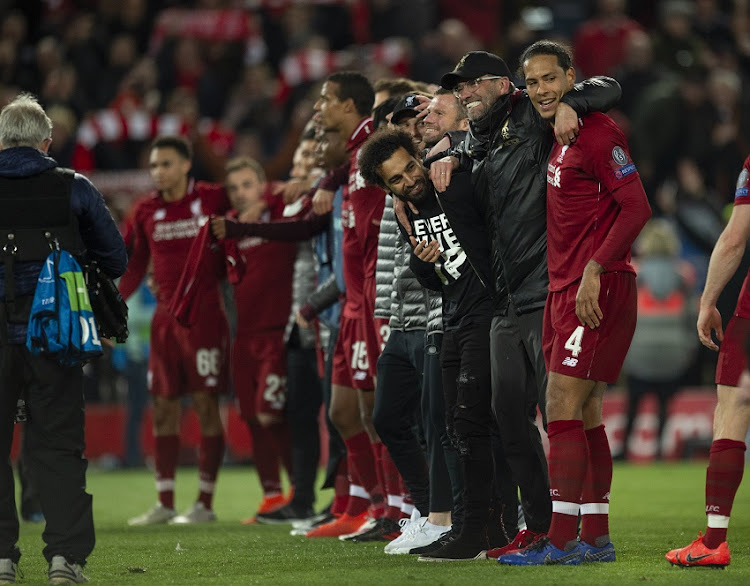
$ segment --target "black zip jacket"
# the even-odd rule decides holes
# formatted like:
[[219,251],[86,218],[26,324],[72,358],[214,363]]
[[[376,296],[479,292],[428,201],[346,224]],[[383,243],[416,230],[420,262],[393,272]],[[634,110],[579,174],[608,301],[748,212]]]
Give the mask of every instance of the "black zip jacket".
[[[474,205],[484,219],[489,235],[491,251],[491,283],[496,315],[505,315],[511,298],[519,315],[543,308],[547,296],[548,282],[546,255],[546,168],[554,137],[549,124],[541,118],[534,108],[525,90],[518,90],[499,99],[485,117],[473,123],[459,151],[463,165],[471,165]],[[577,85],[561,99],[581,115],[594,111],[606,111],[618,102],[621,94],[620,86],[614,79],[596,76]],[[445,209],[450,223],[458,228],[451,213]],[[465,246],[471,260],[471,247]],[[459,240],[464,241],[457,229]]]

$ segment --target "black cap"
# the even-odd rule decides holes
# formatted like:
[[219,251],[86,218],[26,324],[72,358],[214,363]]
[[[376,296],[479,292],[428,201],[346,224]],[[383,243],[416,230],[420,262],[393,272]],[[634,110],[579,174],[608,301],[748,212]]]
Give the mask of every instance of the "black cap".
[[408,94],[403,97],[396,105],[393,110],[391,121],[394,124],[398,124],[398,122],[406,118],[415,117],[419,111],[415,109],[420,103],[417,94]]
[[475,79],[487,75],[494,75],[511,78],[510,70],[504,60],[496,55],[483,51],[472,51],[463,56],[452,72],[443,75],[441,79],[441,86],[446,89],[451,90],[459,83],[463,81]]

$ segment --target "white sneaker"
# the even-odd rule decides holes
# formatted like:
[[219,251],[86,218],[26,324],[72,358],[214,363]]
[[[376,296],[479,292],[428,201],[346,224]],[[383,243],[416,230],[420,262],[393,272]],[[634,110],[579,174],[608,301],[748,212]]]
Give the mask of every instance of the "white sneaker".
[[435,525],[425,520],[425,522],[419,524],[417,528],[404,537],[399,544],[387,553],[394,554],[408,554],[412,549],[421,547],[432,544],[444,534],[450,530],[451,526],[441,526]]
[[14,584],[15,582],[17,566],[10,558],[4,558],[0,560],[0,584]]
[[140,526],[156,524],[165,524],[178,515],[174,509],[165,507],[159,502],[145,513],[139,516],[132,518],[128,521],[128,525],[133,526]]
[[202,502],[198,501],[189,510],[182,514],[174,517],[168,522],[171,524],[193,524],[211,522],[216,522],[216,516],[213,510],[207,509]]
[[394,540],[388,543],[384,548],[384,552],[388,554],[393,553],[393,550],[399,547],[400,542],[407,538],[413,532],[418,530],[421,525],[427,522],[427,518],[422,518],[418,510],[415,507],[411,514],[411,517],[407,519],[401,519],[398,521],[401,526],[401,535]]
[[80,565],[75,563],[70,563],[61,555],[53,556],[48,572],[49,584],[64,584],[83,583],[90,582],[82,572]]
[[375,527],[377,523],[377,519],[371,517],[367,517],[366,521],[354,532],[338,536],[338,539],[342,541],[347,541],[368,531],[369,531]]

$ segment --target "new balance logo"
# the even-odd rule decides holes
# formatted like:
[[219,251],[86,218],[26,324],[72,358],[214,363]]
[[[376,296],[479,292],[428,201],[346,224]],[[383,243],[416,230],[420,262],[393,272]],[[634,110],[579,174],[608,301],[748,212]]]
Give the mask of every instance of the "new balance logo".
[[577,366],[578,362],[578,359],[570,357],[566,357],[562,362],[562,365],[573,367]]

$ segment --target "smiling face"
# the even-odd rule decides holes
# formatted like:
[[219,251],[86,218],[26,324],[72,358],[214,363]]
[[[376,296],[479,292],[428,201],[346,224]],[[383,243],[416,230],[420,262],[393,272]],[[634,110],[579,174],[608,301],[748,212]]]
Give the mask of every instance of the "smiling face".
[[475,85],[471,83],[465,83],[459,84],[460,89],[456,89],[456,95],[466,109],[470,121],[477,121],[484,117],[499,98],[509,93],[510,87],[510,80],[506,77],[501,77],[496,79],[490,79],[482,81]]
[[427,115],[423,120],[424,124],[422,132],[422,138],[427,146],[432,147],[449,131],[461,130],[460,125],[461,120],[465,120],[465,118],[459,119],[460,113],[459,105],[456,98],[451,94],[441,94],[434,97],[431,101],[427,109]]
[[543,119],[551,121],[554,119],[561,97],[570,90],[575,82],[575,75],[574,68],[569,68],[566,72],[559,64],[557,56],[553,55],[542,54],[531,57],[524,61],[523,68],[527,92],[535,108],[539,112]]
[[403,148],[399,147],[391,156],[380,165],[378,173],[382,180],[385,187],[396,197],[405,201],[415,203],[421,201],[426,195],[428,181],[427,172],[420,162],[412,156]]

